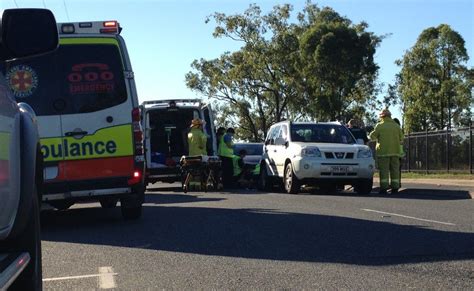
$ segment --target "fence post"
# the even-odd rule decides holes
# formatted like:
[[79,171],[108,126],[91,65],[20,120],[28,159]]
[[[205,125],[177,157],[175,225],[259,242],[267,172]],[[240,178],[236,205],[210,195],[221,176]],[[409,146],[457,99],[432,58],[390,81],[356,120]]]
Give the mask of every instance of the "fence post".
[[469,164],[470,174],[473,174],[473,157],[472,153],[473,149],[473,139],[472,128],[473,130],[472,123],[472,118],[469,123]]
[[425,135],[425,160],[426,174],[430,173],[429,172],[429,165],[428,152],[429,154],[428,145],[428,128],[426,128]]
[[446,165],[447,171],[449,174],[450,170],[450,131],[449,133],[450,129],[448,127],[446,130]]
[[410,159],[411,161],[410,156],[411,158],[410,151],[410,133],[408,133],[407,142],[407,172],[410,172]]

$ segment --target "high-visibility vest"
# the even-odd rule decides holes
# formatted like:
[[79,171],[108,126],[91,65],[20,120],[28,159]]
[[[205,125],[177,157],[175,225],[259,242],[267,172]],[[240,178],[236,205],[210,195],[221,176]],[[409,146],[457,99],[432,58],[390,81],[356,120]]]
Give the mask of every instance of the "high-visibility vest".
[[253,175],[259,175],[260,173],[260,164],[256,164],[254,170],[252,172]]
[[400,145],[403,141],[404,137],[401,129],[399,125],[389,117],[384,117],[375,127],[373,131],[369,135],[370,139],[377,141],[376,148],[376,153],[377,157],[381,157],[400,156]]
[[226,143],[224,142],[225,134],[222,138],[220,145],[220,156],[231,158],[235,155],[234,154],[233,147],[228,147]]
[[207,142],[207,138],[206,136],[201,129],[194,128],[188,133],[189,155],[190,156],[207,155],[206,146]]
[[237,176],[241,174],[242,170],[239,165],[239,160],[240,162],[241,158],[242,157],[234,155],[232,158],[233,160],[233,176]]

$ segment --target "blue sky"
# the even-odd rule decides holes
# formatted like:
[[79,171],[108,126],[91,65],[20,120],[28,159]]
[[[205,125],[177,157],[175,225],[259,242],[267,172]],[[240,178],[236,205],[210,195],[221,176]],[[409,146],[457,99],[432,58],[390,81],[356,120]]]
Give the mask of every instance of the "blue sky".
[[[195,59],[204,58],[208,59],[218,57],[221,53],[238,49],[238,44],[229,40],[212,38],[212,33],[214,26],[212,22],[205,24],[205,17],[215,12],[223,12],[229,14],[241,13],[252,3],[258,4],[264,12],[269,11],[274,5],[292,2],[295,8],[294,12],[300,12],[306,1],[299,1],[195,0],[172,1],[168,0],[11,0],[1,0],[0,8],[29,7],[47,7],[53,11],[58,22],[105,20],[118,20],[123,28],[122,35],[126,40],[136,79],[140,101],[157,99],[201,97],[185,87],[184,76],[190,69],[191,62]],[[470,0],[340,0],[312,1],[321,7],[328,6],[355,22],[366,21],[369,25],[369,30],[381,35],[391,33],[382,43],[376,54],[376,60],[380,67],[380,82],[391,83],[399,69],[394,63],[396,59],[401,58],[406,50],[412,46],[423,29],[445,23],[461,34],[466,42],[466,47],[471,57],[467,65],[473,67],[474,49],[474,1]],[[393,108],[396,117],[400,117],[399,109]]]

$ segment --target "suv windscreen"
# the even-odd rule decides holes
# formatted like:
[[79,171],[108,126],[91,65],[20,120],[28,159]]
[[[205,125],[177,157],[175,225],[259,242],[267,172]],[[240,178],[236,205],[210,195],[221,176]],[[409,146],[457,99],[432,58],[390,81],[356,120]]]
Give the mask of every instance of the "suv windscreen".
[[352,144],[356,143],[354,139],[350,133],[346,128],[341,125],[333,124],[292,124],[291,127],[291,140],[297,142],[329,143]]
[[56,52],[27,60],[9,62],[6,72],[6,79],[13,91],[15,97],[18,102],[25,102],[32,106],[37,115],[50,115],[83,113],[97,111],[123,103],[127,100],[127,94],[121,57],[117,46],[106,44],[78,44],[73,45],[61,45]]

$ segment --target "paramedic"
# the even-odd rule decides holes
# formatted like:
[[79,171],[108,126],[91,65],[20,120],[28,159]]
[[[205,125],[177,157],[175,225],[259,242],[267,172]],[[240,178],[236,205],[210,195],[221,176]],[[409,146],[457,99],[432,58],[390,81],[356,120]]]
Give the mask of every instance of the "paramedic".
[[232,187],[233,179],[233,158],[234,154],[233,149],[233,136],[235,132],[233,128],[228,128],[226,133],[221,140],[219,145],[220,151],[220,156],[222,163],[222,180],[224,188],[228,188]]
[[[390,185],[393,193],[397,193],[400,186],[400,174],[399,170],[400,146],[403,141],[403,134],[399,125],[391,118],[391,112],[387,109],[385,109],[379,114],[380,122],[376,124],[374,129],[369,136],[371,140],[377,141],[376,148],[376,154],[377,162],[380,173],[380,187],[379,194],[386,194]],[[390,177],[390,183],[389,183],[389,175]]]
[[189,156],[192,156],[207,155],[206,146],[207,142],[207,138],[203,131],[203,122],[199,119],[193,119],[191,125],[191,129],[189,133],[188,134]]

